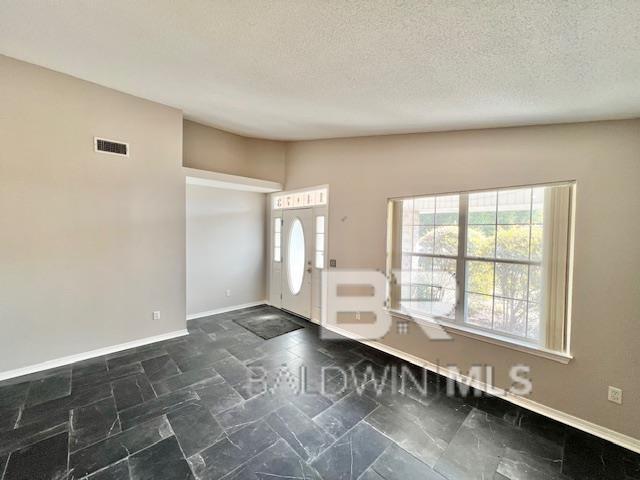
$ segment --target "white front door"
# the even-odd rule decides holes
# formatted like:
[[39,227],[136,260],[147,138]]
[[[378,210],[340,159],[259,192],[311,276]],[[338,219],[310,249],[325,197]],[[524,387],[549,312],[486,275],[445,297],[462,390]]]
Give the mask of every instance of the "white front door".
[[282,308],[306,318],[311,318],[311,309],[312,249],[313,226],[312,221],[312,208],[284,210],[283,214],[282,241],[283,245],[282,268]]

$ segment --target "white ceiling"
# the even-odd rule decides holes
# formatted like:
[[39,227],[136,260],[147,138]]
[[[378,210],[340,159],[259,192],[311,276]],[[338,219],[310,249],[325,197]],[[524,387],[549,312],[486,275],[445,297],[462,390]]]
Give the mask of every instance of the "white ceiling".
[[623,118],[640,116],[640,0],[483,0],[268,0],[64,0],[3,0],[0,4],[0,53],[182,109],[187,118],[245,135],[278,139],[303,139]]

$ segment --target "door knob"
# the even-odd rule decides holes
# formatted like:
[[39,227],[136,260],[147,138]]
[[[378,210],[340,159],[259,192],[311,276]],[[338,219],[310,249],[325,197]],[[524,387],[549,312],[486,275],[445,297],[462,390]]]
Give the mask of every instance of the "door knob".
[[307,272],[310,273],[312,273],[312,269],[310,266],[308,269],[307,267]]

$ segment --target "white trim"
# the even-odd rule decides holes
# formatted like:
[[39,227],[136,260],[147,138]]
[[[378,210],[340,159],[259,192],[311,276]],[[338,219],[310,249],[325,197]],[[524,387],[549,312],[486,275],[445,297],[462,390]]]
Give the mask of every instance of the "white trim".
[[268,300],[260,300],[262,301],[253,302],[242,304],[225,307],[220,308],[212,310],[187,315],[186,319],[190,320],[233,311],[257,306],[262,305],[268,305]]
[[226,174],[215,172],[183,167],[183,171],[185,174],[186,183],[190,185],[195,185],[234,190],[247,191],[262,193],[268,193],[277,192],[282,190],[282,185],[277,182],[270,181],[247,177]]
[[358,341],[379,350],[431,371],[455,380],[495,396],[500,396],[507,401],[593,435],[640,454],[640,440],[555,409],[534,401],[528,398],[510,393],[504,390],[466,376],[397,349],[383,344],[377,341],[365,340],[348,331],[332,325],[321,325],[327,329],[344,336]]
[[188,334],[188,330],[184,329],[158,335],[98,349],[59,358],[17,369],[0,372],[0,381],[42,371],[67,365],[80,361],[114,353],[125,350],[161,341],[180,337]]
[[441,320],[436,321],[426,317],[422,317],[389,308],[388,311],[392,316],[424,325],[429,326],[434,325],[438,325],[445,329],[448,333],[456,334],[507,348],[521,352],[537,356],[558,362],[564,364],[568,364],[574,357],[570,354],[562,352],[558,352],[523,342],[513,338],[501,336],[492,332],[486,331],[480,331],[471,327],[468,327]]

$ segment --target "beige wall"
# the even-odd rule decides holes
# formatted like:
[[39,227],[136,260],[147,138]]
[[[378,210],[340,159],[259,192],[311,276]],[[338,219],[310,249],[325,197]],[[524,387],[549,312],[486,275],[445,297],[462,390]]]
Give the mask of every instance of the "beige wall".
[[244,137],[186,120],[184,120],[184,166],[187,167],[284,183],[285,171],[285,143],[281,142]]
[[[576,358],[568,365],[460,336],[452,342],[429,341],[414,328],[410,336],[387,335],[385,343],[440,365],[454,364],[465,370],[472,364],[495,365],[497,386],[508,387],[507,372],[511,365],[521,363],[531,365],[534,388],[531,398],[535,401],[636,438],[640,438],[640,270],[640,120],[568,125],[298,142],[287,147],[287,189],[327,183],[330,187],[330,221],[329,258],[335,258],[339,267],[385,267],[385,221],[387,197],[518,185],[565,180],[577,180],[576,232],[571,351]],[[624,388],[624,403],[621,407],[607,401],[607,385]]]
[[[409,336],[387,335],[387,344],[441,365],[455,364],[464,370],[471,364],[495,365],[497,385],[507,387],[507,367],[520,362],[531,366],[534,383],[533,400],[640,439],[640,350],[637,343],[640,336],[640,187],[640,120],[585,124],[299,142],[289,144],[245,138],[186,121],[184,125],[184,166],[282,182],[286,171],[287,189],[327,183],[330,187],[329,258],[336,258],[340,267],[384,267],[386,197],[506,186],[576,179],[578,187],[571,350],[576,359],[566,365],[464,337],[446,343],[430,342],[416,331]],[[185,308],[185,185],[181,169],[183,124],[180,111],[0,56],[0,229],[0,371],[184,328]],[[93,135],[131,142],[130,159],[93,153]],[[624,388],[624,403],[621,407],[606,401],[607,384]],[[161,321],[152,321],[152,310],[162,311]]]
[[[192,315],[231,306],[263,301],[265,297],[265,233],[266,195],[262,193],[214,188],[205,186],[187,185],[187,314]],[[231,295],[227,297],[225,291],[230,289]]]
[[[185,188],[182,167],[182,112],[45,69],[0,56],[0,304],[0,372],[65,356],[185,328]],[[93,153],[94,135],[130,142],[131,154],[129,158]],[[152,311],[161,310],[161,320],[152,321]]]

